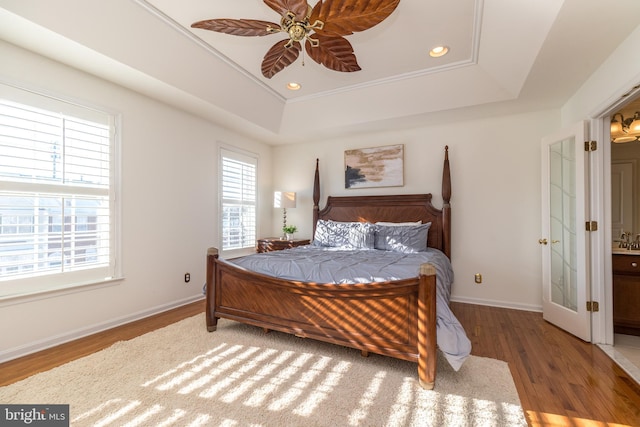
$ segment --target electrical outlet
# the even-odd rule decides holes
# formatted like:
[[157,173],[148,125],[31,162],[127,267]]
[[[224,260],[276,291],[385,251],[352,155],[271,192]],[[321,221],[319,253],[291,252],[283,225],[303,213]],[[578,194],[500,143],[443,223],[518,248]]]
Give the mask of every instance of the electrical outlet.
[[185,283],[186,283],[190,282],[190,273],[185,273],[184,278]]
[[480,284],[482,283],[482,275],[480,273],[476,273],[474,277],[475,277],[475,283]]

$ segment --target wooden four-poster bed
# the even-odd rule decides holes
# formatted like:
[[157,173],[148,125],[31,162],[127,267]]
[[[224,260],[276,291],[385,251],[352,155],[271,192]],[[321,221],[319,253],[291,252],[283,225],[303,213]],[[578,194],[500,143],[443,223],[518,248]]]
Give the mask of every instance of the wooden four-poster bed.
[[[370,283],[323,283],[301,280],[283,279],[252,271],[220,258],[217,249],[209,248],[207,256],[206,289],[206,324],[209,331],[215,331],[220,317],[260,327],[359,349],[365,354],[370,352],[401,359],[417,362],[419,382],[423,388],[430,389],[434,387],[436,371],[436,268],[429,262],[418,266],[414,277]],[[442,182],[443,208],[433,207],[431,194],[329,197],[323,210],[319,208],[320,193],[318,161],[316,165],[313,193],[313,216],[314,232],[319,221],[380,223],[429,223],[427,245],[451,257],[451,182],[447,146],[445,149]]]

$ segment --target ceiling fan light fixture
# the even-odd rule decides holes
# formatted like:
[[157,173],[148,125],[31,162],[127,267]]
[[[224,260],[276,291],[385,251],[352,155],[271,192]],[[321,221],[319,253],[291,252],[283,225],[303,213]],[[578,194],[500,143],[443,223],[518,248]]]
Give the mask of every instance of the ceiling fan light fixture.
[[358,0],[319,0],[313,8],[304,0],[263,0],[265,4],[280,15],[280,24],[254,19],[238,19],[228,18],[210,19],[194,22],[191,27],[239,36],[262,36],[286,32],[287,38],[276,43],[266,52],[261,65],[261,70],[264,77],[271,78],[277,73],[294,62],[304,48],[311,59],[331,70],[343,72],[354,72],[360,70],[353,48],[345,36],[367,30],[383,21],[394,12],[401,0],[377,0],[373,2]]
[[301,85],[299,83],[293,82],[289,82],[286,87],[287,87],[287,89],[294,91],[300,90],[301,89]]
[[430,56],[435,58],[443,56],[447,54],[449,50],[450,49],[446,46],[436,46],[429,51]]

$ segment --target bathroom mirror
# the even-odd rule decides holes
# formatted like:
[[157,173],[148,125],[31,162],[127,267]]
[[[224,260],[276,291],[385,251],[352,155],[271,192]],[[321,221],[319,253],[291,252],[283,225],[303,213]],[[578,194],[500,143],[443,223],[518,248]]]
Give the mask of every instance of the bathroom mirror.
[[[640,151],[640,141],[634,140],[627,142],[611,142],[611,165],[612,235],[615,243],[620,239],[622,232],[632,233],[633,239],[640,233],[640,198],[637,194],[640,190]],[[613,119],[619,121],[624,117],[627,123],[640,109],[640,100],[638,98],[612,115]]]

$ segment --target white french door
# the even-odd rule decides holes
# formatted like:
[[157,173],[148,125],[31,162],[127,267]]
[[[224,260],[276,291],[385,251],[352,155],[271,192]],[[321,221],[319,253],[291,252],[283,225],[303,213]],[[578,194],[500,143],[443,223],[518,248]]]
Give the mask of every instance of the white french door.
[[539,241],[542,251],[543,285],[543,318],[561,328],[586,341],[591,341],[591,317],[586,305],[590,295],[589,264],[589,238],[587,228],[589,206],[588,169],[588,153],[585,149],[585,142],[589,139],[587,122],[581,122],[571,127],[560,131],[543,139],[542,144],[542,235]]

